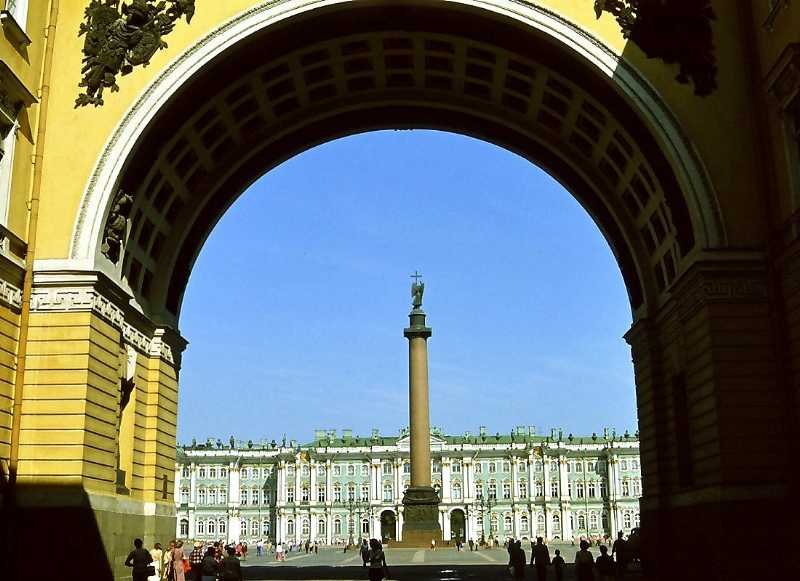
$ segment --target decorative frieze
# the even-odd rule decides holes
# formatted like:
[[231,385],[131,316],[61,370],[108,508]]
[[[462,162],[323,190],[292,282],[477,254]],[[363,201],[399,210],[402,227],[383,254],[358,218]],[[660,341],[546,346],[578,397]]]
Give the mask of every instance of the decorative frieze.
[[0,280],[0,303],[11,307],[15,309],[20,309],[22,302],[22,290],[4,280]]

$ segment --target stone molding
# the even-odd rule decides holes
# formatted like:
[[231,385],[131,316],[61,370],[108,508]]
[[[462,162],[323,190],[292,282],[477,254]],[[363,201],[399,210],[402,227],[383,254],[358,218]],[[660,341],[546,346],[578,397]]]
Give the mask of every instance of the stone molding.
[[176,349],[179,355],[188,343],[177,334],[165,328],[156,327],[148,322],[137,325],[130,321],[136,316],[143,317],[125,304],[131,297],[123,296],[118,288],[102,274],[95,272],[38,271],[34,273],[34,283],[31,295],[30,309],[32,313],[48,313],[91,312],[97,314],[114,327],[120,330],[124,342],[148,357],[159,357],[173,365],[180,360],[175,355]]
[[22,303],[22,290],[7,281],[0,279],[0,304],[8,306],[14,309],[21,309]]

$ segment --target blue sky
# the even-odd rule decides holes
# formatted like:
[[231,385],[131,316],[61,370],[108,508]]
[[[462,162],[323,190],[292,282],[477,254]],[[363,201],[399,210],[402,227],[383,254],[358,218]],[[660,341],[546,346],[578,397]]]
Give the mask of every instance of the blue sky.
[[407,344],[402,333],[410,307],[410,275],[418,268],[427,282],[424,305],[433,334],[429,342],[431,423],[451,433],[475,432],[484,424],[490,433],[510,431],[515,425],[534,425],[542,432],[554,426],[585,435],[611,425],[619,431],[636,429],[635,393],[629,348],[622,338],[632,320],[621,274],[608,245],[590,217],[567,191],[534,164],[493,145],[458,135],[429,131],[380,131],[326,143],[293,158],[261,178],[230,208],[206,242],[192,273],[181,312],[181,332],[190,342],[182,362],[178,441],[207,438],[280,439],[310,440],[315,428],[350,428],[362,435],[375,428],[391,436],[407,423]]

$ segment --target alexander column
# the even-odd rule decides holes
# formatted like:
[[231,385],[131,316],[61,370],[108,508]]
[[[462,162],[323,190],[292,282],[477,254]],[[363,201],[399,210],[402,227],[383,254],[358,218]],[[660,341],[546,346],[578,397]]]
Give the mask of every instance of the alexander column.
[[431,464],[428,372],[427,340],[432,334],[431,328],[426,326],[426,316],[422,308],[422,299],[424,291],[424,282],[419,282],[420,274],[415,272],[412,288],[412,309],[409,315],[410,325],[404,331],[404,335],[409,341],[409,409],[410,431],[411,482],[405,493],[403,501],[404,506],[403,545],[420,546],[429,546],[432,539],[439,541],[443,538],[438,517],[439,496],[431,485]]

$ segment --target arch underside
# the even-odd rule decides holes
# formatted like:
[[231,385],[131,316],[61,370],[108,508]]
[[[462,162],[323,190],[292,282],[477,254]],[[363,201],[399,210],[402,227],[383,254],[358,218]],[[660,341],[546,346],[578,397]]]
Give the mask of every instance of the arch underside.
[[672,167],[639,115],[611,82],[577,54],[527,26],[465,7],[363,4],[330,7],[271,26],[232,46],[206,66],[176,93],[146,128],[121,173],[117,186],[133,194],[134,202],[122,260],[115,268],[144,312],[156,321],[176,324],[186,283],[201,246],[227,208],[251,183],[277,164],[315,145],[350,134],[379,129],[435,128],[473,136],[509,149],[539,165],[561,182],[591,214],[610,244],[621,269],[634,312],[663,293],[679,272],[681,260],[695,245],[697,228]]

